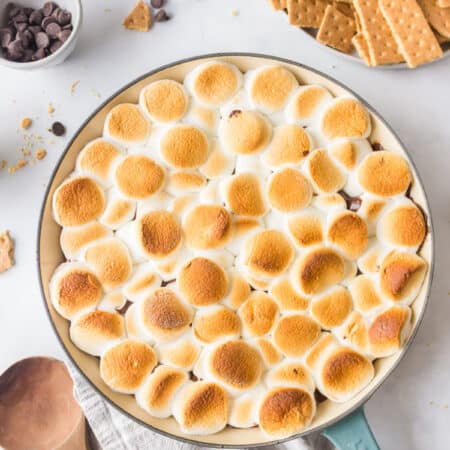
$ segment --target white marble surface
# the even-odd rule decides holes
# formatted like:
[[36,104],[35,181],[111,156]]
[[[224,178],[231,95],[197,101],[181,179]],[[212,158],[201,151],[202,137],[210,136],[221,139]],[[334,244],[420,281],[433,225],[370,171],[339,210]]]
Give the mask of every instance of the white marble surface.
[[[53,355],[64,359],[64,354],[53,333],[42,304],[36,273],[36,237],[39,212],[47,180],[67,141],[90,112],[121,86],[149,70],[178,59],[204,53],[226,51],[260,52],[293,59],[323,71],[350,86],[370,103],[394,128],[410,152],[421,174],[431,202],[436,236],[436,268],[430,304],[416,339],[400,366],[367,404],[366,411],[382,449],[409,450],[422,449],[445,450],[449,448],[450,398],[450,328],[448,324],[450,316],[450,123],[450,59],[413,71],[371,70],[341,59],[312,41],[295,28],[288,28],[284,14],[272,12],[263,0],[169,0],[167,10],[175,16],[170,22],[159,24],[147,34],[124,31],[119,23],[135,0],[97,0],[84,3],[84,24],[78,45],[70,59],[59,67],[37,72],[16,72],[0,67],[0,158],[12,162],[20,158],[18,149],[22,144],[21,134],[16,131],[22,117],[29,116],[36,120],[30,132],[44,135],[46,142],[52,138],[46,130],[52,121],[47,112],[47,103],[52,102],[56,109],[54,117],[67,125],[67,137],[54,139],[55,145],[45,144],[49,154],[46,159],[13,175],[0,170],[0,229],[10,229],[16,241],[16,267],[0,277],[0,372],[18,359],[31,355]],[[74,94],[70,95],[70,85],[75,80],[80,80]],[[239,12],[237,18],[231,14],[232,8]]]

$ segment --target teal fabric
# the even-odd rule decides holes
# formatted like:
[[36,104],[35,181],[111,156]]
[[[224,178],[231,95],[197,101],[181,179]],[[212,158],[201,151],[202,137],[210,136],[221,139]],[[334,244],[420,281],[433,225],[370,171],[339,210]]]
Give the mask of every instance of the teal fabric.
[[359,408],[351,414],[346,417],[335,424],[325,429],[322,434],[334,444],[338,450],[380,450],[375,438],[371,431],[371,430],[364,414],[363,408]]

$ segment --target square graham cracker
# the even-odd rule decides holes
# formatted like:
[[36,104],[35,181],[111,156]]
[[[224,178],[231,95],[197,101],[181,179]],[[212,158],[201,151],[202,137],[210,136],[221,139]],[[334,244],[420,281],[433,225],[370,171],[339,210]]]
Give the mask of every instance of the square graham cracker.
[[282,10],[287,8],[287,0],[269,0],[269,4],[271,5],[274,10]]
[[378,5],[378,0],[354,0],[354,6],[359,19],[362,31],[368,46],[371,64],[373,66],[398,63],[404,61],[404,59],[398,48],[398,46],[386,21]]
[[344,14],[335,5],[329,5],[327,7],[316,38],[320,42],[328,46],[349,54],[352,47],[352,38],[356,32],[356,27],[354,19]]
[[361,58],[367,64],[365,65],[371,66],[371,62],[367,42],[363,34],[358,32],[357,34],[353,36],[352,41],[352,43]]
[[422,9],[426,19],[432,27],[444,37],[450,37],[450,8],[438,6],[437,0],[419,0],[417,2]]
[[409,67],[413,68],[436,59],[442,57],[442,50],[421,9],[416,0],[379,0],[380,8],[393,33],[395,39]]
[[287,0],[288,19],[290,24],[295,26],[316,28],[320,27],[326,9],[330,2],[325,0]]

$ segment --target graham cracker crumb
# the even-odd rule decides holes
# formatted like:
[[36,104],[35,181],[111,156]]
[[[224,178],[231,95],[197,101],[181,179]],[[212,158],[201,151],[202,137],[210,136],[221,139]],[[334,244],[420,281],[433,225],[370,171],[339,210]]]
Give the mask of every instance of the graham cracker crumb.
[[6,160],[2,160],[0,164],[0,169],[4,169],[6,167],[7,163],[7,162]]
[[32,152],[31,151],[31,150],[26,149],[22,148],[21,151],[24,156],[30,156]]
[[12,174],[16,172],[16,168],[14,166],[10,166],[9,168],[8,166],[8,173],[11,174]]
[[9,231],[4,231],[0,233],[0,273],[4,272],[9,269],[14,265],[14,243],[9,234]]
[[70,93],[72,96],[75,92],[76,88],[78,85],[80,81],[78,80],[76,80],[72,82],[70,88]]
[[37,150],[35,154],[37,160],[41,160],[45,158],[47,154],[47,151],[45,149],[41,148]]
[[48,109],[48,112],[50,115],[54,113],[55,111],[55,109],[52,103],[49,103],[48,107],[47,111]]
[[151,18],[149,5],[142,0],[139,0],[129,14],[124,18],[123,25],[126,29],[139,31],[142,32],[146,32],[149,30],[151,23]]
[[28,165],[28,161],[26,160],[19,160],[16,164],[16,169],[20,169]]
[[21,128],[23,129],[27,129],[31,126],[32,122],[32,119],[27,117],[26,117],[22,119],[21,124]]

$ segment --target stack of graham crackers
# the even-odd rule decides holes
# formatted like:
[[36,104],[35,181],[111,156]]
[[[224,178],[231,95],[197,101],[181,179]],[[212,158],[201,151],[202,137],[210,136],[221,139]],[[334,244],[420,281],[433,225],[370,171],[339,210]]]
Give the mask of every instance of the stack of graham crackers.
[[409,67],[413,68],[442,57],[443,53],[442,46],[450,42],[450,0],[268,0],[275,10],[286,10],[290,25],[316,30],[316,39],[326,45],[346,53],[357,52],[368,66],[378,66],[406,62]]

